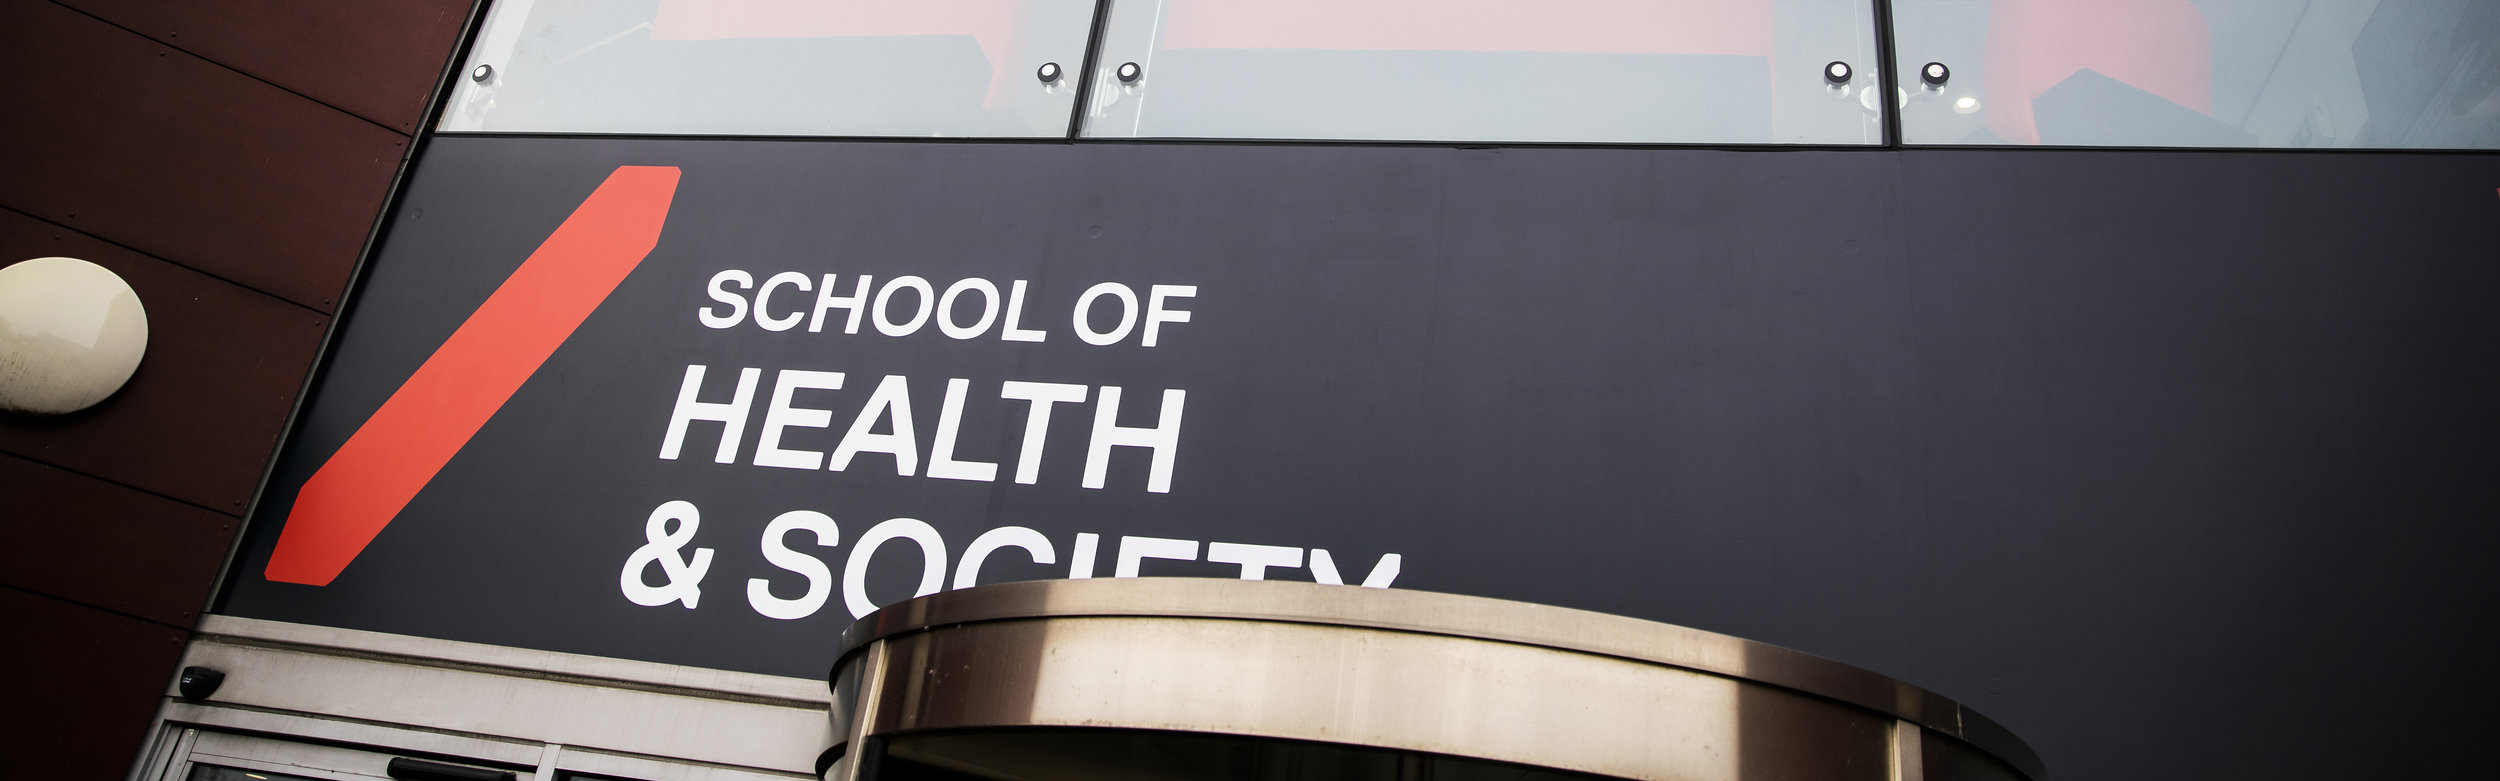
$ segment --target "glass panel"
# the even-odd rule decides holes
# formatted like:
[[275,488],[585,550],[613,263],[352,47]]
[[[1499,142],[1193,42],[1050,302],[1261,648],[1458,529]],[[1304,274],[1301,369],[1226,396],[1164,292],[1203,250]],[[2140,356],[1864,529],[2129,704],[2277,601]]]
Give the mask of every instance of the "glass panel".
[[[1481,0],[1161,0],[1114,3],[1102,42],[1083,134],[1094,137],[1755,144],[1762,143],[1873,144],[1882,141],[1871,0],[1555,0],[1538,4]],[[1846,63],[1846,78],[1833,85],[1823,75],[1831,62]]]
[[1093,3],[1089,0],[506,0],[493,4],[439,126],[446,131],[902,136],[1065,137],[1073,108],[1075,77],[1091,27]]
[[[2477,0],[1894,0],[1899,55],[1910,97],[1902,113],[1905,143],[2211,147],[2500,148],[2500,2]],[[1942,86],[1922,83],[1918,68],[1929,61],[1947,65]]]
[[187,777],[187,781],[323,781],[319,779],[260,770],[249,770],[195,763]]

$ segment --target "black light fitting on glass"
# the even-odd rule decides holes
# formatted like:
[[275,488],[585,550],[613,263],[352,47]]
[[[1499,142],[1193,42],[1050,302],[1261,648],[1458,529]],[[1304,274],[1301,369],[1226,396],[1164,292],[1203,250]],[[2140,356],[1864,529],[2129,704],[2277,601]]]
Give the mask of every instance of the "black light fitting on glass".
[[1950,78],[1951,74],[1949,67],[1939,62],[1929,62],[1920,69],[1920,79],[1922,83],[1931,88],[1944,86]]
[[1833,61],[1826,66],[1823,71],[1824,79],[1831,85],[1843,85],[1849,83],[1853,76],[1853,70],[1850,65],[1842,61]]
[[1062,70],[1057,62],[1045,62],[1037,69],[1036,74],[1041,82],[1047,84],[1058,82],[1062,77]]
[[482,84],[491,80],[493,76],[494,70],[491,65],[485,64],[479,64],[471,71],[470,76],[473,82]]
[[1134,62],[1126,62],[1115,68],[1115,75],[1123,84],[1134,84],[1142,78],[1142,67]]

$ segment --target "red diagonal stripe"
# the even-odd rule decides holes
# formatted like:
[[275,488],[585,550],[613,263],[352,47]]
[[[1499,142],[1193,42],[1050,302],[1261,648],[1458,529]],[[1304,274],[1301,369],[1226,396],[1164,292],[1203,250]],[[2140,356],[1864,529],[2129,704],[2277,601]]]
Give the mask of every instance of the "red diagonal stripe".
[[271,581],[327,586],[531,376],[656,245],[680,175],[678,168],[630,166],[617,169],[301,487],[264,575]]

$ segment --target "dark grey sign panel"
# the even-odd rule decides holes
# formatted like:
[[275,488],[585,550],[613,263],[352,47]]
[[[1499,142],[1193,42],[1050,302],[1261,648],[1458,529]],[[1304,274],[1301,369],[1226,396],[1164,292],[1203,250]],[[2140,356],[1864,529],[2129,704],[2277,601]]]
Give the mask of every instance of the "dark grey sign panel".
[[[962,582],[1137,574],[1318,580],[1487,595],[1640,616],[1796,647],[1911,681],[1987,710],[2041,747],[2053,769],[2112,747],[2145,747],[2199,772],[2242,774],[2274,765],[2198,746],[2288,733],[2395,698],[2418,710],[2493,636],[2479,609],[2493,593],[2495,319],[2489,315],[2500,166],[2494,157],[2001,151],[1778,151],[674,141],[444,137],[430,142],[253,524],[223,610],[237,615],[795,676],[821,675],[833,637],[859,609]],[[315,473],[410,475],[428,442],[495,383],[455,372],[414,393],[427,362],[512,358],[454,333],[544,335],[563,311],[517,275],[623,166],[675,168],[657,241],[500,403],[323,586],[270,579],[282,529],[353,525],[295,507]],[[2353,727],[2362,741],[2467,732],[2466,718],[2411,728]],[[376,505],[361,488],[322,500]]]

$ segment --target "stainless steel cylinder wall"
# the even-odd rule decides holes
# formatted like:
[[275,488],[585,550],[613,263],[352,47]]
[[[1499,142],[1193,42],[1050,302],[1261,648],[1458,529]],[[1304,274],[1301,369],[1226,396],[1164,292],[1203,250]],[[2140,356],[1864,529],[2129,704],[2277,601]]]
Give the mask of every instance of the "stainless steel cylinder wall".
[[[963,728],[1098,727],[1212,733],[1381,747],[1640,779],[1958,779],[1980,769],[1989,777],[2042,778],[2037,759],[2018,739],[1948,700],[1857,668],[1750,641],[1652,622],[1537,605],[1423,592],[1209,579],[1115,579],[1016,583],[934,595],[891,606],[852,626],[834,673],[835,729],[848,748],[874,736]],[[831,764],[828,778],[856,777],[850,761]]]

